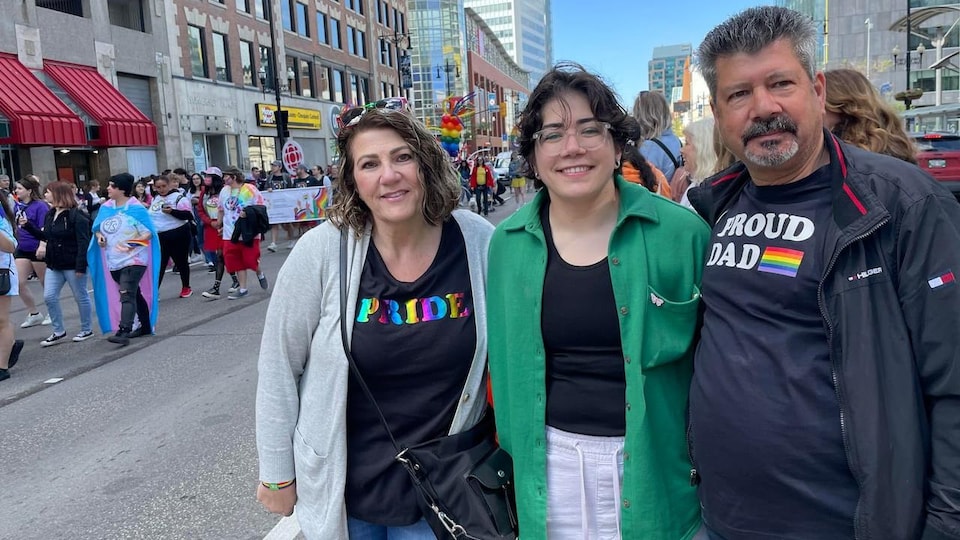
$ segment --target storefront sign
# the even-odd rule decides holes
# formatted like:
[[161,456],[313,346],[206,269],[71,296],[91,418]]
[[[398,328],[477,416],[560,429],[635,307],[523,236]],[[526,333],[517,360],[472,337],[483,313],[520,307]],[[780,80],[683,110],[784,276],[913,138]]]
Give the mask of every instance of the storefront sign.
[[297,168],[304,160],[304,152],[301,146],[297,142],[292,139],[288,139],[283,145],[281,154],[283,165],[288,174],[292,175],[296,174]]
[[322,220],[326,218],[326,209],[329,205],[330,199],[327,188],[323,187],[309,187],[266,191],[260,192],[263,196],[267,210],[269,221],[272,224]]
[[[288,112],[288,128],[307,129],[311,129],[318,130],[322,127],[321,114],[319,110],[288,107],[283,106],[281,109]],[[257,125],[264,127],[276,127],[276,106],[268,104],[256,103]]]

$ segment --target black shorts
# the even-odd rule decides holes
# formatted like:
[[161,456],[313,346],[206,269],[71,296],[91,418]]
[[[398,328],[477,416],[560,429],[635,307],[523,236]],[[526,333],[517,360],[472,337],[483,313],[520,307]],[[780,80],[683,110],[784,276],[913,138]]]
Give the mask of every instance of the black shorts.
[[14,259],[27,259],[33,262],[44,262],[43,260],[37,259],[36,255],[36,251],[24,251],[17,248],[14,253]]

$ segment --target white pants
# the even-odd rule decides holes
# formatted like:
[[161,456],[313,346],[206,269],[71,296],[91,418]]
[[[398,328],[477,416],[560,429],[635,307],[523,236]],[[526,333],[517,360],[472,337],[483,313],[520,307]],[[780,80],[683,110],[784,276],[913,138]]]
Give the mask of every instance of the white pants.
[[620,520],[621,488],[623,469],[623,437],[599,437],[570,433],[547,426],[546,430],[547,488],[547,537],[551,540],[620,540]]

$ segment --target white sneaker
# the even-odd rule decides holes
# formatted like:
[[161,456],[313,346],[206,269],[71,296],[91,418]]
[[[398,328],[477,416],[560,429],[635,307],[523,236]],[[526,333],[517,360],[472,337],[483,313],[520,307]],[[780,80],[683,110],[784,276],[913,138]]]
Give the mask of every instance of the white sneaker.
[[[29,314],[25,320],[20,326],[22,328],[29,328],[38,325],[43,324],[45,319],[44,315],[39,312],[33,314]],[[50,325],[50,322],[45,323]]]
[[287,249],[288,249],[292,250],[293,249],[295,245],[295,241],[294,240],[290,240],[287,245]]
[[54,333],[40,343],[42,347],[46,347],[62,343],[67,336],[66,332],[62,332],[64,333],[58,334]]
[[84,331],[86,332],[81,332],[72,338],[72,341],[77,342],[81,342],[86,340],[90,338],[94,335],[92,331]]
[[41,325],[51,325],[52,323],[49,314],[42,320]]
[[275,242],[271,242],[267,247],[267,250],[271,252],[276,252],[277,250],[277,246]]

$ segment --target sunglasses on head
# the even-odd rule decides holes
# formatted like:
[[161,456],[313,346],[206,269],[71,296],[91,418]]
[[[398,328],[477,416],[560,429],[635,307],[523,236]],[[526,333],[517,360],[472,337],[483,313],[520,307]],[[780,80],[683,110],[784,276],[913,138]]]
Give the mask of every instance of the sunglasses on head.
[[356,124],[366,111],[373,109],[382,109],[398,111],[405,111],[409,110],[408,100],[404,97],[391,97],[372,102],[360,107],[346,108],[337,119],[338,127],[342,128]]

